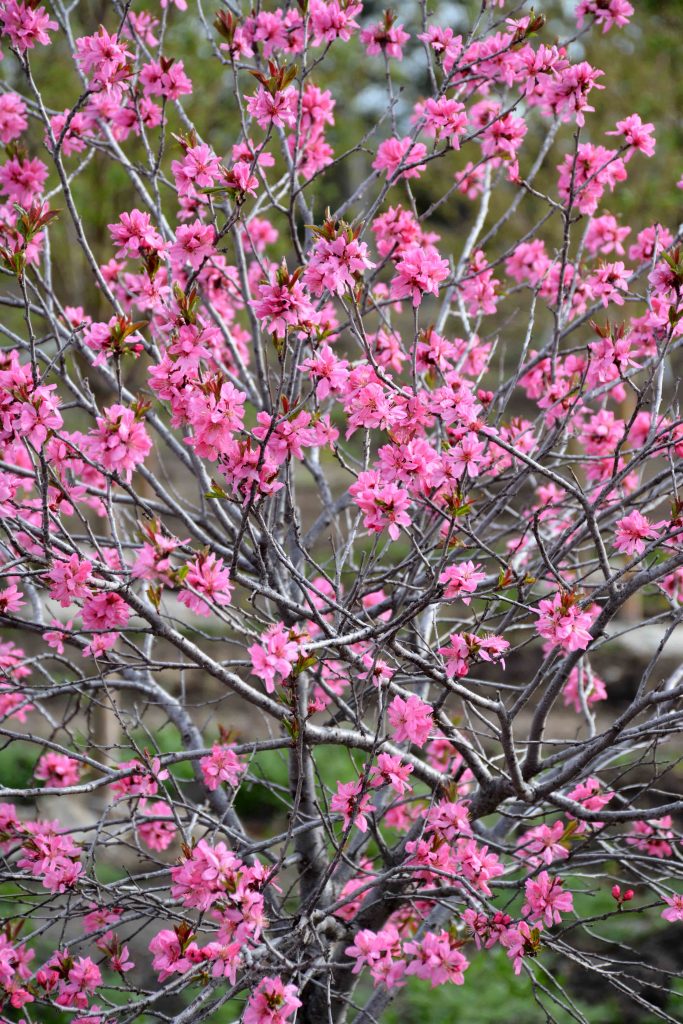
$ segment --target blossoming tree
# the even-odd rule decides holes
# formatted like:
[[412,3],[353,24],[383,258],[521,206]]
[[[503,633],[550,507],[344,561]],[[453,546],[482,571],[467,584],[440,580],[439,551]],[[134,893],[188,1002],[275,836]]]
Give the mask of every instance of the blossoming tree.
[[[588,32],[619,32],[635,14],[628,0],[580,0],[563,43],[518,4],[484,0],[457,31],[417,3],[377,17],[357,0],[304,0],[279,6],[112,0],[106,26],[87,27],[83,3],[0,0],[6,83],[0,96],[0,247],[3,350],[0,359],[0,736],[9,751],[31,749],[27,784],[0,786],[0,846],[8,919],[0,940],[0,1012],[3,1021],[73,1020],[77,1024],[212,1020],[228,1002],[244,1024],[376,1022],[413,976],[424,986],[467,985],[469,964],[500,946],[513,973],[527,972],[545,1012],[582,1018],[562,984],[563,962],[594,971],[649,1012],[675,1019],[633,981],[629,944],[600,946],[619,914],[647,914],[663,928],[683,919],[677,818],[683,804],[675,773],[683,672],[664,670],[683,612],[682,431],[675,386],[683,316],[683,259],[673,224],[621,224],[608,205],[623,181],[644,190],[655,130],[634,112],[602,137],[590,128],[593,104],[610,77],[580,57]],[[386,88],[384,114],[349,150],[336,147],[335,67],[348,60]],[[225,93],[231,145],[224,150],[186,110],[197,53],[204,53]],[[115,167],[127,198],[101,247],[84,215],[83,177],[92,160]],[[618,704],[598,671],[621,632],[656,633],[647,665]],[[54,279],[71,261],[57,227],[84,260],[99,299],[91,308],[66,304]],[[70,105],[41,85],[42,67],[62,61]],[[401,61],[409,59],[425,89],[419,98],[396,86]],[[454,246],[435,231],[457,206],[461,220]],[[341,179],[349,188],[337,209],[325,209],[320,197]],[[278,809],[264,824],[259,793]]]

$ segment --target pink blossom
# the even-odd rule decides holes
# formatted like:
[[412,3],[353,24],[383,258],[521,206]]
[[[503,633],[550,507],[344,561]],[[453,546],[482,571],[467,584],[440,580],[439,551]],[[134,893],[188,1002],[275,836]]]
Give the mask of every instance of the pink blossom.
[[475,164],[470,161],[465,166],[462,171],[456,173],[454,177],[458,191],[471,200],[475,199],[483,193],[486,170],[484,166]]
[[68,970],[67,976],[60,981],[59,992],[56,1001],[60,1006],[86,1008],[89,1004],[90,995],[102,984],[101,972],[95,963],[88,957],[78,957],[73,960],[73,964]]
[[33,49],[38,44],[46,46],[51,42],[48,32],[58,30],[58,25],[49,16],[43,7],[25,0],[6,0],[0,10],[0,21],[2,25],[2,33],[9,37],[11,43],[21,55],[29,49]]
[[390,208],[384,214],[380,214],[374,221],[371,227],[376,236],[378,251],[382,257],[390,256],[398,258],[403,251],[414,246],[431,245],[439,240],[439,236],[432,232],[424,232],[419,223],[411,212],[399,205]]
[[629,285],[629,275],[622,260],[612,263],[602,263],[589,279],[589,284],[595,298],[599,298],[605,308],[611,301],[620,306],[624,304],[623,293],[627,293]]
[[124,355],[131,355],[136,358],[144,351],[144,343],[141,335],[134,328],[134,324],[124,315],[115,315],[107,322],[101,322],[91,323],[83,334],[83,344],[98,354],[93,365],[98,366],[104,365],[109,358],[119,358]]
[[181,225],[176,229],[175,241],[171,246],[169,254],[175,266],[181,267],[186,263],[190,265],[193,270],[198,270],[205,261],[214,255],[215,230],[213,225],[204,225],[198,219],[191,224]]
[[366,268],[371,268],[376,265],[368,259],[367,244],[348,237],[346,233],[341,233],[336,238],[318,237],[309,255],[309,262],[303,276],[303,283],[314,295],[321,296],[324,290],[341,295],[348,289],[353,289]]
[[122,255],[137,258],[146,251],[162,252],[164,245],[163,240],[152,224],[150,214],[134,208],[130,213],[122,212],[117,223],[109,224],[108,228],[115,245],[120,249]]
[[573,65],[569,64],[559,69],[559,73],[548,80],[540,102],[542,107],[565,122],[574,120],[580,128],[585,124],[585,114],[594,111],[595,108],[588,104],[588,95],[595,88],[600,89],[605,88],[597,83],[597,79],[603,76],[604,72],[591,66],[586,60]]
[[278,465],[285,461],[291,456],[300,459],[304,457],[304,448],[316,443],[316,438],[310,429],[311,419],[311,413],[303,411],[295,415],[282,418],[275,418],[264,412],[257,413],[258,426],[253,429],[254,436],[259,440],[267,443],[267,448]]
[[661,912],[661,917],[670,922],[683,921],[683,895],[674,894],[664,900],[667,905],[666,909]]
[[665,859],[673,856],[673,848],[670,841],[675,837],[672,828],[672,819],[669,814],[661,818],[648,821],[635,821],[632,826],[631,835],[627,837],[626,841],[635,848],[645,853],[649,856],[659,859]]
[[[207,910],[219,901],[231,905],[243,919],[244,913],[255,901],[251,898],[257,895],[262,903],[259,893],[263,872],[259,864],[249,868],[221,842],[211,845],[202,838],[186,855],[181,863],[171,869],[173,898],[182,900],[184,906]],[[240,934],[257,936],[261,926],[250,923],[234,930]]]
[[[588,251],[593,255],[601,254],[606,255],[614,251],[620,255],[624,253],[622,242],[632,230],[628,227],[621,227],[614,216],[609,213],[593,219],[590,224],[585,237],[585,244]],[[633,247],[630,248],[629,257],[633,259],[638,257],[631,255]]]
[[454,632],[449,638],[448,645],[439,649],[439,653],[442,654],[446,663],[446,671],[449,676],[461,677],[467,674],[469,666],[470,651],[466,640],[464,636]]
[[266,689],[269,693],[274,691],[276,682],[281,682],[288,678],[300,655],[300,646],[292,637],[289,631],[281,624],[273,624],[261,638],[262,643],[252,645],[248,650],[252,660],[253,672],[265,683]]
[[[350,437],[358,427],[373,428],[383,430],[397,430],[407,417],[406,407],[397,401],[395,393],[385,388],[376,377],[373,370],[365,365],[349,373],[348,385],[344,394],[344,407],[349,415],[346,437]],[[376,488],[382,484],[382,478],[376,470],[369,470],[361,473],[353,486],[357,492],[368,491],[368,512],[374,503],[373,496],[383,498]],[[399,498],[399,504],[406,504]]]
[[[420,162],[427,157],[427,150],[423,143],[413,142],[408,136],[400,139],[392,138],[384,141],[379,145],[376,157],[372,165],[373,169],[386,172],[387,178],[393,180],[396,175],[400,178],[418,178],[426,169],[426,164]],[[401,173],[397,175],[398,169],[402,168]]]
[[354,937],[354,943],[345,949],[346,955],[356,961],[351,972],[358,975],[364,966],[369,966],[372,971],[380,961],[390,960],[400,954],[401,946],[398,932],[394,924],[389,924],[378,933],[366,928],[358,931]]
[[56,788],[62,788],[78,784],[80,777],[80,764],[77,760],[66,755],[51,751],[47,751],[39,760],[34,772],[35,777],[46,782],[49,787]]
[[491,948],[497,941],[502,940],[503,935],[512,923],[509,915],[497,912],[489,919],[485,914],[476,911],[472,908],[467,908],[462,915],[464,923],[472,931],[477,949],[486,948]]
[[145,801],[141,801],[140,812],[152,819],[167,819],[165,820],[144,820],[137,824],[137,831],[142,840],[149,849],[159,852],[168,848],[174,840],[177,833],[177,828],[175,823],[172,809],[166,801],[157,801],[148,806]]
[[530,285],[535,285],[540,282],[550,265],[550,261],[547,255],[544,242],[539,239],[528,242],[520,243],[506,261],[506,270],[509,276],[519,283],[526,280]]
[[298,997],[298,990],[294,984],[284,984],[279,976],[273,977],[268,976],[263,978],[248,999],[243,1018],[244,1024],[286,1024],[287,1019],[291,1017],[302,1004]]
[[101,24],[96,34],[76,39],[76,59],[85,75],[89,75],[95,85],[108,91],[117,87],[127,80],[132,72],[131,62],[134,55],[126,49],[115,34],[109,34]]
[[565,833],[565,824],[559,819],[552,826],[540,825],[526,831],[517,841],[517,854],[531,865],[536,866],[542,864],[549,865],[557,860],[565,860],[569,855],[568,845],[563,845],[562,841]]
[[51,826],[41,831],[29,836],[22,847],[20,858],[17,863],[19,867],[28,869],[34,877],[40,879],[41,883],[49,892],[62,893],[75,886],[83,870],[80,860],[80,851],[69,836],[54,832]]
[[585,650],[593,640],[589,630],[593,622],[593,616],[588,612],[583,612],[579,609],[574,595],[566,593],[556,593],[553,598],[540,600],[538,608],[536,627],[539,635],[562,647],[566,651]]
[[363,30],[360,34],[361,42],[365,45],[367,54],[371,56],[383,53],[389,58],[403,60],[402,48],[410,37],[404,30],[402,24],[395,23],[393,14],[387,11],[383,20]]
[[410,497],[408,493],[393,483],[384,483],[379,480],[376,472],[371,471],[360,474],[357,481],[349,488],[349,492],[355,499],[358,506],[364,514],[364,524],[371,532],[382,532],[386,527],[392,540],[397,540],[400,535],[400,526],[409,526],[411,521],[408,512]]
[[126,771],[130,773],[111,784],[112,791],[118,798],[129,797],[148,797],[155,796],[158,791],[158,783],[170,778],[167,769],[162,769],[159,758],[155,757],[146,765],[135,759],[125,762],[121,762],[117,767],[117,771]]
[[518,150],[521,146],[527,132],[527,125],[523,118],[508,112],[507,114],[496,116],[482,132],[480,137],[482,152],[487,157],[501,157],[514,162]]
[[432,987],[450,982],[461,986],[464,982],[463,972],[469,967],[469,962],[454,943],[449,933],[445,930],[437,934],[427,931],[420,941],[408,942],[404,944],[404,953],[414,958],[408,963],[406,974],[413,974],[420,978],[430,981]]
[[225,782],[232,787],[238,786],[242,774],[246,769],[230,746],[217,744],[213,746],[211,754],[202,758],[199,762],[205,784],[209,790],[215,791],[221,783]]
[[502,656],[509,647],[509,642],[497,635],[479,636],[467,633],[462,634],[454,633],[450,636],[448,645],[439,649],[446,662],[446,671],[449,676],[461,677],[468,673],[470,660],[474,658],[488,662],[500,662],[503,668],[506,665]]
[[489,850],[488,846],[479,844],[473,839],[462,838],[457,841],[456,848],[456,854],[459,872],[463,874],[466,879],[483,894],[490,897],[492,892],[488,884],[490,880],[503,874],[505,869],[497,855]]
[[278,128],[291,127],[296,123],[297,101],[297,96],[295,91],[292,87],[272,93],[261,84],[254,95],[247,97],[247,109],[249,113],[257,122],[260,128],[266,130],[271,126]]
[[[136,14],[135,12],[129,10],[127,18],[127,24],[124,24],[123,31],[128,35],[133,35],[133,32],[149,46],[152,47],[158,45],[158,39],[154,34],[160,23],[158,18],[155,17],[148,12],[142,11]],[[129,33],[129,26],[134,31]],[[165,6],[165,0],[163,0],[162,5]]]
[[243,424],[246,395],[239,391],[230,381],[207,381],[202,389],[195,389],[189,398],[186,407],[187,418],[193,428],[194,434],[193,438],[188,440],[199,456],[214,461],[228,450],[234,434]]
[[25,603],[22,593],[13,581],[9,585],[0,591],[0,614],[7,615],[18,611]]
[[259,183],[258,178],[251,172],[251,168],[249,164],[243,161],[239,161],[223,174],[223,182],[224,186],[237,192],[243,197],[247,195],[255,196]]
[[534,923],[542,922],[548,926],[561,923],[561,914],[573,911],[573,894],[562,891],[563,881],[556,877],[551,876],[545,871],[541,871],[536,877],[527,879],[525,886],[526,903],[522,908],[522,913],[529,916],[530,920]]
[[[68,632],[73,628],[73,621],[69,620],[64,626],[64,629],[59,628],[44,632],[43,637],[48,646],[55,650],[59,656],[64,654],[64,641]],[[61,627],[61,622],[56,619],[52,619],[50,624],[55,627]]]
[[439,284],[447,278],[449,273],[449,266],[447,261],[439,256],[438,251],[432,246],[414,246],[403,251],[396,265],[396,273],[391,283],[391,294],[393,299],[410,298],[415,309],[420,305],[425,294],[430,293],[438,297]]
[[94,456],[109,472],[120,472],[127,482],[131,482],[133,470],[144,461],[152,447],[152,443],[143,425],[132,410],[119,405],[114,405],[104,410],[105,416],[96,418],[97,428],[90,431],[89,437]]
[[405,699],[397,695],[388,706],[388,719],[393,731],[393,737],[396,743],[406,739],[417,746],[424,746],[433,728],[432,711],[431,707],[414,694]]
[[580,665],[573,667],[563,688],[563,704],[567,707],[572,706],[577,714],[581,714],[585,706],[589,707],[593,704],[607,699],[608,693],[603,679],[593,671],[589,665]]
[[289,327],[304,327],[307,323],[314,324],[319,318],[306,293],[302,284],[295,275],[288,275],[284,267],[273,283],[261,284],[258,289],[260,298],[253,303],[254,313],[277,338],[284,338]]
[[479,476],[479,467],[482,461],[486,443],[479,441],[476,434],[471,432],[464,435],[461,439],[448,453],[449,470],[455,479],[466,477],[474,478]]
[[466,634],[467,641],[473,654],[477,656],[480,660],[491,663],[494,662],[499,662],[504,669],[505,662],[502,656],[509,648],[509,642],[497,635],[492,634],[480,636],[475,636],[470,634]]
[[86,598],[83,605],[82,614],[83,626],[85,630],[103,631],[126,626],[130,615],[129,608],[124,599],[113,591],[92,594]]
[[311,0],[309,7],[310,17],[313,34],[313,46],[319,46],[323,43],[330,43],[338,39],[348,41],[359,26],[354,19],[362,10],[362,4],[353,0],[346,2],[342,0]]
[[20,404],[18,422],[14,422],[13,426],[36,448],[42,448],[46,442],[51,431],[61,429],[63,421],[58,409],[59,399],[54,393],[55,385],[45,386],[41,385],[31,389],[30,396]]
[[81,560],[78,555],[74,554],[66,561],[56,561],[45,579],[50,585],[50,597],[58,601],[63,608],[67,607],[75,601],[89,596],[91,590],[87,585],[91,577],[92,563],[86,559]]
[[625,165],[615,152],[600,146],[595,146],[589,143],[582,143],[578,145],[576,163],[570,153],[566,156],[562,164],[558,166],[559,174],[558,190],[562,200],[568,200],[573,178],[573,191],[577,197],[576,204],[580,213],[593,214],[607,187],[612,191],[620,181],[624,181],[627,176]]
[[106,927],[111,924],[116,924],[123,913],[123,908],[108,908],[100,907],[95,903],[90,903],[91,911],[83,917],[83,929],[86,934],[90,934],[101,929]]
[[145,541],[138,551],[134,562],[131,568],[131,574],[134,578],[162,582],[173,585],[173,570],[171,556],[173,552],[188,541],[181,541],[173,537],[166,536],[158,522],[144,529],[143,535],[149,538],[149,542]]
[[176,160],[172,161],[171,168],[179,195],[196,197],[201,189],[212,187],[219,178],[221,165],[220,160],[207,144],[202,143],[187,148],[181,161]]
[[464,278],[460,284],[459,288],[468,312],[472,315],[490,315],[496,312],[498,299],[498,287],[500,283],[495,277],[486,257],[482,250],[476,250],[470,261],[469,275]]
[[316,396],[320,402],[330,395],[339,394],[343,392],[349,376],[347,360],[338,358],[328,344],[324,344],[316,351],[315,355],[305,360],[298,368],[317,380],[316,389]]
[[178,936],[175,931],[167,930],[162,930],[149,942],[149,949],[153,954],[152,968],[156,971],[160,982],[164,981],[175,973],[185,974],[201,961],[201,955],[196,942],[192,941],[181,946]]
[[646,262],[651,261],[655,253],[672,245],[673,237],[666,227],[656,224],[644,229],[638,233],[636,244],[629,247],[628,254],[630,260]]
[[259,167],[266,168],[274,166],[275,161],[272,153],[256,145],[252,139],[246,139],[237,143],[232,146],[232,159],[236,162],[245,162],[251,166],[254,162]]
[[243,241],[248,249],[253,248],[259,253],[263,253],[268,246],[273,244],[278,241],[279,234],[278,230],[268,221],[259,217],[251,217],[245,225],[243,236]]
[[473,836],[469,818],[469,812],[466,804],[457,801],[441,800],[429,809],[426,816],[426,831],[434,832],[438,838],[451,843],[457,838]]
[[139,73],[139,78],[147,96],[161,96],[168,100],[177,100],[184,95],[192,94],[192,84],[184,70],[183,60],[168,60],[162,57],[160,61],[153,61],[143,65]]
[[[448,600],[460,597],[463,595],[469,595],[475,592],[479,584],[486,578],[486,574],[480,571],[480,567],[469,560],[445,569],[439,577],[439,581],[444,587],[444,599]],[[470,604],[471,598],[467,596],[461,598],[466,605]]]
[[[50,151],[58,145],[61,137],[61,152],[68,157],[75,153],[84,153],[86,145],[86,136],[93,133],[94,126],[90,113],[79,113],[71,117],[71,112],[68,108],[63,114],[55,114],[50,119],[50,130],[45,132],[45,144]],[[69,128],[66,127],[69,121]]]
[[83,649],[82,653],[84,657],[100,658],[114,647],[119,637],[119,632],[105,632],[94,635]]
[[122,944],[116,936],[113,936],[108,945],[104,944],[103,940],[99,940],[98,945],[103,951],[109,954],[109,965],[112,970],[122,975],[133,969],[135,965],[129,958],[129,951],[127,946]]
[[647,540],[652,538],[655,534],[655,528],[646,517],[635,508],[632,512],[618,520],[615,536],[614,547],[619,551],[631,556],[643,554]]
[[212,972],[213,978],[226,977],[234,985],[236,981],[237,971],[242,964],[241,953],[243,943],[238,940],[231,943],[212,942],[201,948],[201,958],[213,961]]
[[377,764],[372,766],[370,772],[370,781],[373,788],[387,784],[400,795],[412,791],[412,787],[408,784],[408,779],[414,768],[411,764],[404,764],[399,757],[384,753],[379,753],[377,760]]
[[[591,777],[580,783],[567,794],[568,798],[576,801],[589,811],[599,811],[611,801],[615,795],[613,792],[602,792],[602,787],[598,779]],[[588,826],[586,822],[578,820],[575,831],[579,834],[587,830]],[[598,829],[602,827],[602,822],[592,820],[589,827]]]
[[19,137],[26,129],[28,125],[26,114],[26,106],[22,98],[16,93],[9,92],[0,95],[0,141],[5,145]]
[[336,105],[336,101],[329,90],[322,90],[309,81],[305,87],[302,97],[302,130],[314,134],[323,131],[326,125],[333,125],[335,120],[333,111]]
[[508,957],[513,961],[515,974],[519,975],[521,971],[523,958],[527,956],[535,956],[539,946],[538,933],[540,926],[536,926],[533,930],[526,921],[520,921],[502,933],[500,937],[500,943],[507,951]]
[[627,24],[634,13],[634,6],[627,0],[580,0],[576,8],[577,24],[580,29],[583,25],[584,18],[589,14],[595,18],[596,24],[602,26],[603,32],[608,32],[613,26],[623,27]]
[[444,96],[437,99],[430,97],[424,103],[415,105],[415,119],[424,118],[424,126],[423,130],[426,135],[441,138],[450,139],[454,149],[460,149],[460,136],[465,133],[468,123],[468,117],[465,106],[461,102]]
[[343,826],[346,830],[353,824],[363,833],[367,832],[368,826],[366,815],[376,809],[370,802],[370,795],[363,792],[363,784],[360,779],[353,782],[346,783],[338,782],[337,791],[332,797],[330,804],[331,811],[341,812],[343,816]]
[[208,617],[212,611],[212,604],[223,606],[230,604],[233,585],[229,576],[229,569],[224,566],[223,559],[217,557],[212,553],[199,553],[189,567],[183,579],[183,586],[177,599],[197,615]]
[[29,207],[41,194],[48,175],[48,170],[45,164],[39,159],[22,159],[18,157],[12,157],[0,166],[0,193],[6,195],[10,201],[16,202],[25,207]]
[[248,33],[253,36],[254,41],[262,44],[264,56],[271,57],[275,51],[287,48],[289,40],[282,10],[277,10],[273,12],[259,11],[254,18],[249,19],[245,27]]

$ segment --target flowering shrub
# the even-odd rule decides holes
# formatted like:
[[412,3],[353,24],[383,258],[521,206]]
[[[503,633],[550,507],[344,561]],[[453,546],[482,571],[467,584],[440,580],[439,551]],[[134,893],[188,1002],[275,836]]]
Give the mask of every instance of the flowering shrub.
[[[674,773],[683,681],[663,668],[683,612],[682,426],[675,392],[683,327],[683,257],[672,225],[620,223],[608,207],[624,181],[644,190],[656,133],[634,112],[601,136],[590,125],[610,76],[581,57],[586,34],[619,32],[635,14],[628,0],[580,0],[564,42],[551,38],[540,15],[486,0],[462,32],[408,4],[378,17],[353,0],[319,0],[244,10],[225,0],[211,24],[205,4],[113,2],[109,25],[83,27],[76,4],[0,0],[6,86],[0,98],[0,252],[4,346],[0,355],[0,734],[31,753],[32,778],[0,789],[0,851],[14,906],[0,941],[0,1012],[3,1021],[73,1020],[75,1024],[211,1020],[230,999],[244,1024],[376,1022],[408,983],[467,986],[470,963],[499,947],[513,972],[543,978],[536,992],[548,1015],[563,1002],[562,964],[578,963],[628,992],[632,951],[600,946],[598,923],[639,912],[665,928],[682,920],[679,776]],[[346,97],[335,91],[334,69],[347,60],[386,85],[386,111],[348,151],[334,136]],[[645,626],[656,633],[648,666],[616,703],[604,667],[616,634]],[[88,222],[83,178],[91,161],[115,168],[122,205],[102,242]],[[199,52],[213,67],[227,101],[219,133],[186,112]],[[90,308],[65,304],[56,273],[77,251],[96,287]],[[420,69],[428,96],[400,95],[395,84],[399,61]],[[70,104],[41,86],[43,67],[61,61]],[[439,236],[444,217],[463,220],[455,245]],[[323,211],[341,179],[345,197]],[[65,229],[72,251],[53,244]],[[638,1006],[660,1012],[644,991]]]

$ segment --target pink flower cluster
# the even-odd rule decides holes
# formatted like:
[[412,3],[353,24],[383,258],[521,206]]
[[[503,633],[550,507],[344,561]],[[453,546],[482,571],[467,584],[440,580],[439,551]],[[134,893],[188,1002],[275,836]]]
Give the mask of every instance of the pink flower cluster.
[[557,592],[551,599],[544,599],[539,602],[536,626],[539,635],[568,651],[585,650],[593,640],[589,631],[595,617],[589,612],[580,610],[574,594]]
[[464,971],[469,967],[469,962],[459,949],[460,944],[447,930],[436,933],[427,930],[421,939],[402,942],[396,927],[390,924],[380,931],[362,930],[356,934],[353,945],[346,948],[346,954],[354,960],[353,973],[358,973],[367,965],[375,985],[384,984],[390,988],[405,985],[405,978],[412,975],[429,981],[433,988],[448,982],[459,985],[464,984]]
[[261,638],[261,643],[253,645],[247,650],[251,657],[253,673],[264,682],[268,693],[274,692],[276,684],[281,684],[287,680],[302,654],[302,643],[303,639],[281,624],[273,624]]
[[205,784],[209,790],[215,791],[221,783],[226,783],[232,787],[238,786],[242,775],[246,768],[232,748],[223,744],[215,744],[210,755],[203,757],[200,761],[200,767]]

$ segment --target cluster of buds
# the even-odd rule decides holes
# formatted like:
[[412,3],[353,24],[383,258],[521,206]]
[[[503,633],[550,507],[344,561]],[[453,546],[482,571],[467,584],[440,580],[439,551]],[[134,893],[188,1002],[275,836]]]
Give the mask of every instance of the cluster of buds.
[[0,264],[20,280],[23,278],[27,261],[27,250],[29,246],[36,238],[39,232],[59,216],[59,211],[50,209],[48,203],[38,202],[33,204],[27,209],[16,203],[12,204],[17,214],[17,220],[14,228],[4,228],[4,243],[0,245]]
[[635,892],[633,889],[626,889],[623,893],[619,884],[615,884],[612,888],[611,892],[612,896],[617,903],[618,910],[622,912],[624,903],[630,902],[634,898]]

